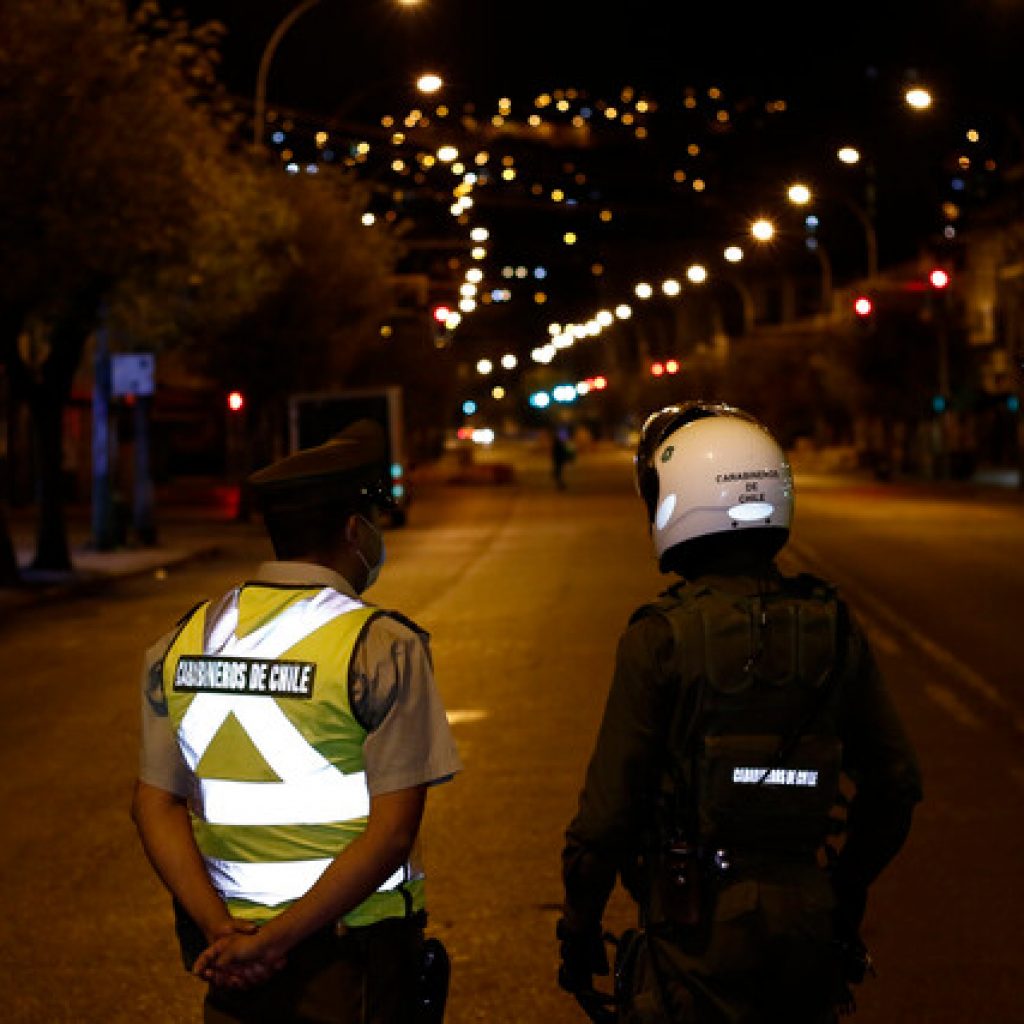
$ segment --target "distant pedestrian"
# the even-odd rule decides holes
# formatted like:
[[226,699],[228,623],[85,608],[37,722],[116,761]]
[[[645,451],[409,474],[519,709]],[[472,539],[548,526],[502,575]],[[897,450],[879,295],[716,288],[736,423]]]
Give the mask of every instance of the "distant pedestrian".
[[[376,581],[386,555],[376,516],[387,503],[385,445],[379,426],[362,420],[327,444],[288,457],[250,477],[276,555],[247,582],[189,612],[146,656],[141,762],[132,811],[146,854],[173,898],[184,963],[211,984],[204,1003],[205,1022],[298,1022],[404,1024],[413,1019],[422,967],[437,940],[426,940],[424,875],[416,844],[428,786],[449,780],[461,767],[433,677],[427,635],[403,616],[368,605],[360,595]],[[446,981],[446,960],[433,959],[442,970],[441,1003]]]
[[[770,432],[746,414],[730,406],[692,402],[663,409],[644,424],[634,464],[660,569],[681,577],[655,601],[636,610],[621,638],[606,709],[563,853],[564,914],[558,925],[561,961],[559,980],[597,1018],[608,1011],[593,988],[593,975],[609,973],[601,917],[618,877],[639,906],[639,925],[620,939],[617,954],[618,1020],[638,1024],[826,1024],[854,1001],[849,985],[861,981],[869,964],[859,931],[870,885],[902,847],[922,791],[918,763],[862,630],[832,584],[812,575],[783,576],[773,559],[789,538],[793,502],[790,466]],[[845,804],[845,836],[836,835]]]
[[565,489],[566,485],[564,475],[566,465],[574,459],[575,453],[567,430],[561,427],[557,427],[552,430],[551,451],[552,470],[557,489]]

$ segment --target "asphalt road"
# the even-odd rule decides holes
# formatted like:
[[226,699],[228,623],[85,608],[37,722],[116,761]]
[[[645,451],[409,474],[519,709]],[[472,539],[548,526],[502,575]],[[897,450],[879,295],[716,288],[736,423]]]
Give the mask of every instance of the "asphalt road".
[[[542,453],[521,455],[516,485],[499,487],[428,487],[420,494],[407,527],[387,533],[388,563],[371,599],[406,612],[431,632],[438,679],[465,765],[464,774],[430,794],[424,832],[432,931],[444,938],[454,960],[448,1022],[578,1021],[584,1018],[554,983],[561,844],[603,705],[616,639],[632,609],[661,589],[625,454],[583,454],[570,470],[566,492],[554,490]],[[1024,504],[934,495],[931,491],[800,478],[796,532],[784,565],[826,571],[837,579],[866,625],[921,756],[927,790],[910,841],[873,893],[865,932],[880,972],[860,993],[860,1024],[1019,1020],[1020,820],[1024,770],[1018,760],[1024,721],[1019,645],[1024,572]],[[166,898],[145,861],[127,814],[137,745],[138,670],[143,650],[197,599],[221,592],[269,552],[256,526],[221,525],[222,557],[116,585],[99,594],[22,612],[0,627],[0,803],[5,841],[0,849],[0,969],[5,1021],[175,1024],[196,1019],[202,987],[179,969]],[[615,930],[631,922],[630,907],[617,895],[606,922]]]

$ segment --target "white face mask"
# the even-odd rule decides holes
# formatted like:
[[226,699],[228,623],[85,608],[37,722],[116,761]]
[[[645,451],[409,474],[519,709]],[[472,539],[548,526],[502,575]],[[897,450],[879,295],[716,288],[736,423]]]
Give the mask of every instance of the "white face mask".
[[367,580],[362,590],[366,590],[373,586],[378,579],[386,557],[386,552],[384,539],[379,529],[367,519],[360,514],[359,518],[377,535],[380,553],[377,561],[372,567],[360,548],[356,546],[355,551],[367,570]]

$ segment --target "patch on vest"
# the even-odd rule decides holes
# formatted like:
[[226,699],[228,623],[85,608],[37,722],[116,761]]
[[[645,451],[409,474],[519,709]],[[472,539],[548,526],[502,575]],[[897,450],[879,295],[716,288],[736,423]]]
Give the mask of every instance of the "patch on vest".
[[219,658],[208,656],[183,656],[177,662],[172,688],[176,692],[199,692],[240,694],[273,697],[312,698],[316,667],[316,663],[247,658]]
[[742,766],[733,768],[731,781],[735,784],[746,784],[776,786],[791,786],[814,787],[818,785],[818,771],[813,769],[798,769],[755,767],[746,767]]

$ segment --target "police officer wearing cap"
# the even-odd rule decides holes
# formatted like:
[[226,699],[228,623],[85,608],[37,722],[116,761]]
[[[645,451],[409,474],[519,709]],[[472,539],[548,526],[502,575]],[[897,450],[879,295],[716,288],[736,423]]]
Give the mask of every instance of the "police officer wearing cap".
[[[645,423],[634,463],[660,570],[680,577],[658,600],[635,611],[621,637],[606,709],[563,852],[564,912],[557,926],[561,958],[559,981],[595,1018],[637,1022],[825,1024],[853,1005],[852,989],[871,964],[859,934],[869,886],[902,848],[922,789],[917,760],[863,632],[833,585],[813,575],[784,576],[774,562],[789,536],[793,504],[792,476],[785,454],[768,431],[743,411],[723,404],[690,402],[653,413]],[[609,973],[601,916],[618,877],[639,906],[639,922],[617,942],[615,1012],[594,988],[594,975]]]
[[203,1008],[206,1022],[406,1022],[415,1018],[425,919],[425,878],[417,841],[428,788],[452,778],[461,766],[434,681],[427,634],[401,615],[372,606],[361,596],[377,579],[386,551],[374,516],[386,502],[384,435],[372,421],[360,421],[323,446],[296,453],[250,477],[277,560],[261,564],[253,579],[192,610],[148,652],[143,681],[141,758],[132,811],[147,856],[172,897],[185,965],[210,983]]

